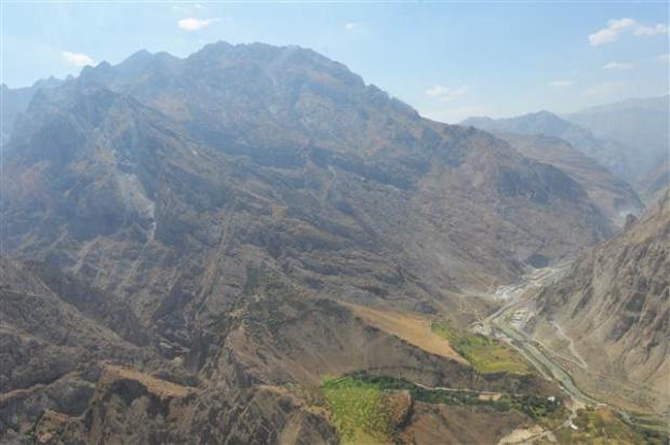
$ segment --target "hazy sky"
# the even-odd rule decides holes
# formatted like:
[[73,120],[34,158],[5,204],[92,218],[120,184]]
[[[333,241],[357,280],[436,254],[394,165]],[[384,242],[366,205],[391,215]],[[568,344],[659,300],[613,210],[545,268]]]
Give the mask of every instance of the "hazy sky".
[[233,43],[262,42],[281,45],[296,44],[313,49],[343,63],[365,79],[418,109],[423,115],[442,121],[455,122],[471,115],[509,116],[543,109],[564,112],[634,96],[643,97],[668,93],[668,2],[629,3],[519,2],[496,3],[430,2],[394,3],[222,3],[218,2],[180,3],[133,2],[77,3],[2,2],[2,81],[12,87],[26,86],[43,77],[77,74],[84,64],[106,60],[114,65],[141,48],[186,56],[208,43],[223,40]]

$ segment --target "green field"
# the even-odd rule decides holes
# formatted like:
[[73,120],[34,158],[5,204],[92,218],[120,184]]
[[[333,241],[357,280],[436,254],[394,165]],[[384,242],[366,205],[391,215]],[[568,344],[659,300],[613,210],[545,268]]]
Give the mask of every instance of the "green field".
[[399,395],[408,393],[413,400],[431,404],[443,404],[459,406],[469,406],[473,408],[489,406],[503,412],[511,410],[522,412],[537,420],[548,420],[558,417],[564,418],[564,408],[561,402],[552,402],[545,397],[533,395],[514,395],[504,394],[497,400],[479,399],[478,393],[466,390],[458,391],[449,391],[422,387],[404,379],[370,373],[365,371],[358,371],[339,378],[325,381],[321,387],[321,391],[344,443],[382,443],[393,442],[398,427],[409,413],[409,403]]
[[341,437],[343,443],[379,443],[388,442],[393,426],[385,414],[384,399],[381,388],[377,385],[349,377],[325,381],[322,387],[323,394]]
[[518,375],[525,375],[533,373],[531,369],[518,353],[503,343],[479,334],[458,332],[445,321],[437,321],[432,324],[432,330],[449,341],[453,349],[466,358],[477,371],[483,374],[505,372]]

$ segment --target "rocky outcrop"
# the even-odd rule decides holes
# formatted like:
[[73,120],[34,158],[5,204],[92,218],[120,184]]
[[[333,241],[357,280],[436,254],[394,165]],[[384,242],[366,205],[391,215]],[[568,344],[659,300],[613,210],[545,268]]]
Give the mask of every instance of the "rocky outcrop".
[[[218,391],[206,391],[180,385],[125,367],[103,364],[94,389],[90,389],[83,410],[67,410],[43,409],[35,418],[29,434],[33,443],[53,444],[64,443],[98,444],[109,443],[144,443],[148,444],[179,443],[208,444],[213,443],[253,443],[322,444],[337,443],[337,433],[321,411],[307,409],[302,403],[280,388],[253,388],[231,394]],[[20,413],[25,417],[30,417],[24,412]],[[26,440],[16,436],[16,440]]]
[[1,347],[4,365],[0,371],[0,391],[5,392],[28,388],[38,384],[47,384],[93,359],[106,357],[142,360],[150,357],[134,345],[126,341],[110,329],[88,318],[64,301],[47,286],[32,274],[27,267],[15,261],[0,259],[0,315],[2,335]]

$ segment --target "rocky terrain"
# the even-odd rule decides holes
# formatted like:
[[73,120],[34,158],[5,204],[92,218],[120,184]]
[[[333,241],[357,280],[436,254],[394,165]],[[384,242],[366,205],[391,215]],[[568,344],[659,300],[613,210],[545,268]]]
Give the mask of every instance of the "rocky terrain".
[[556,137],[541,135],[527,135],[516,133],[509,133],[493,132],[496,136],[508,142],[523,155],[541,162],[553,165],[565,172],[585,189],[591,199],[600,209],[616,225],[623,228],[628,214],[636,215],[642,213],[645,207],[635,191],[628,183],[614,175],[596,161],[577,150],[564,140]]
[[624,231],[614,238],[581,256],[560,280],[542,290],[537,299],[538,319],[529,325],[534,330],[536,337],[582,362],[582,366],[571,366],[571,370],[578,383],[603,399],[628,406],[638,411],[667,415],[670,406],[668,376],[670,372],[668,330],[670,311],[669,279],[670,275],[670,199],[667,190],[663,198],[639,220],[631,219]]
[[2,115],[0,115],[0,125],[2,129],[2,134],[0,134],[0,147],[10,140],[16,118],[25,112],[35,94],[40,90],[54,88],[60,85],[63,81],[52,77],[51,78],[39,80],[29,87],[11,89],[4,84],[0,85],[2,97]]
[[[0,440],[9,443],[345,443],[358,406],[337,405],[347,391],[362,391],[375,412],[360,428],[382,441],[427,441],[435,431],[449,431],[449,441],[495,440],[522,426],[558,421],[564,410],[558,387],[533,373],[481,372],[463,357],[449,357],[448,341],[422,332],[440,314],[452,314],[458,327],[493,309],[491,302],[477,296],[496,284],[512,282],[528,269],[558,262],[606,239],[616,230],[582,183],[561,169],[519,153],[506,142],[483,131],[431,122],[337,63],[303,48],[217,43],[183,59],[141,51],[115,67],[104,62],[55,87],[37,90],[25,112],[16,118],[2,168],[3,255],[0,287],[3,355]],[[495,420],[496,427],[486,433],[451,428],[454,415],[474,424]],[[400,331],[374,308],[381,307],[412,313]],[[363,371],[374,374],[357,379],[346,376]],[[422,347],[424,341],[448,343]]]
[[[444,300],[444,292],[459,287],[485,287],[497,280],[511,281],[530,258],[559,259],[606,238],[613,229],[579,184],[557,168],[522,157],[503,142],[483,132],[430,122],[337,64],[307,50],[256,45],[234,47],[223,43],[209,46],[186,59],[140,53],[114,68],[104,63],[54,90],[42,90],[33,100],[8,148],[4,173],[5,251],[59,265],[98,288],[122,295],[144,322],[174,307],[219,305],[239,292],[246,279],[246,264],[264,261],[309,285],[347,298],[392,299],[401,293],[419,301]],[[163,309],[157,310],[163,295],[171,295]],[[471,249],[469,239],[478,239],[478,249]]]
[[670,182],[670,159],[667,159],[665,163],[660,163],[656,168],[641,184],[642,187],[645,192],[644,195],[647,201],[652,203],[662,198],[662,195],[669,186]]
[[[402,378],[425,385],[480,390],[558,394],[558,389],[539,377],[498,374],[485,377],[475,375],[467,363],[426,352],[356,317],[345,305],[304,292],[267,270],[257,270],[231,313],[207,320],[200,328],[196,345],[185,355],[171,359],[159,349],[145,344],[141,334],[132,341],[121,337],[128,327],[100,321],[105,312],[98,300],[112,298],[93,291],[86,302],[76,297],[82,289],[68,277],[54,278],[54,272],[48,272],[52,285],[38,277],[42,272],[39,265],[3,260],[0,268],[3,372],[0,402],[0,443],[167,443],[338,443],[341,439],[318,388],[324,376],[366,370]],[[397,422],[408,418],[408,427],[394,423],[397,433],[407,438],[426,434],[423,418],[439,408],[418,401],[417,411],[407,411]],[[514,411],[497,420],[497,429],[486,432],[487,437],[500,437],[515,428],[533,421],[526,413]],[[492,407],[483,406],[463,414],[475,420],[491,416]],[[478,435],[465,429],[450,433],[455,443]],[[433,433],[449,426],[436,424]],[[133,323],[132,315],[127,314],[127,323]],[[405,403],[414,404],[411,397]]]

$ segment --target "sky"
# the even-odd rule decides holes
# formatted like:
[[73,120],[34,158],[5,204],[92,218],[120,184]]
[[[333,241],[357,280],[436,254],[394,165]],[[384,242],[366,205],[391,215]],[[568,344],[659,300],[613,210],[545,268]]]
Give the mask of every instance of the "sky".
[[424,116],[452,124],[472,115],[502,117],[543,110],[565,113],[630,97],[648,97],[669,93],[668,2],[413,2],[399,3],[377,2],[285,2],[281,3],[217,2],[34,2],[1,0],[1,81],[12,88],[28,86],[41,77],[77,75],[83,66],[107,61],[115,65],[138,50],[165,51],[182,58],[219,39],[232,43],[261,42],[278,45],[298,45],[311,48],[347,66],[369,82],[416,108]]

